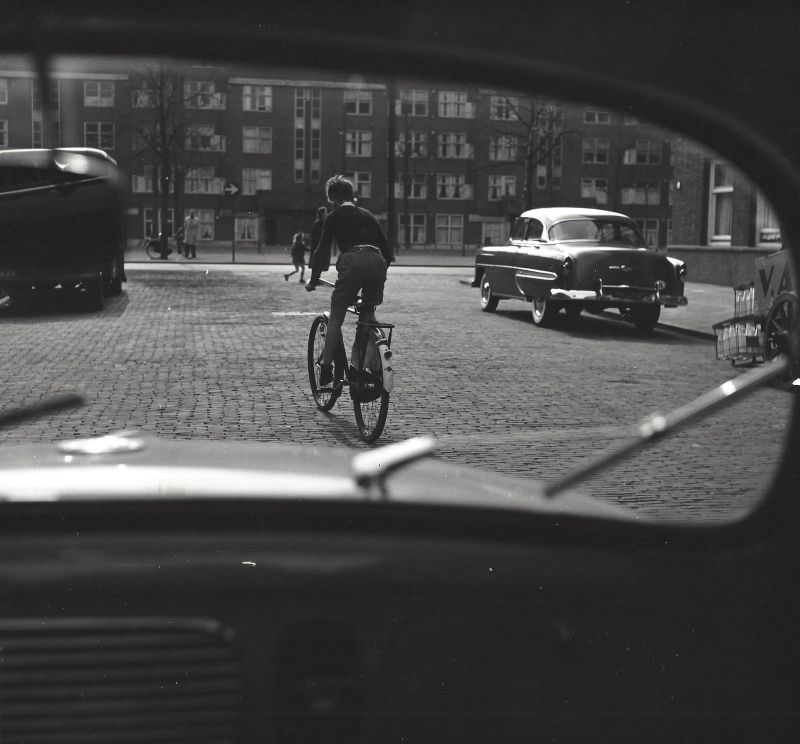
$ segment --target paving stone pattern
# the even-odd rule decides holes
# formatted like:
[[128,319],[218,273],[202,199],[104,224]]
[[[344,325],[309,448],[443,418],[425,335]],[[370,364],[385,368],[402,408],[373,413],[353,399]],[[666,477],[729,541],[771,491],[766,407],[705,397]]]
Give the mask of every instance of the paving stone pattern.
[[[86,313],[60,300],[0,308],[0,338],[6,403],[19,404],[64,391],[81,390],[90,398],[87,407],[1,432],[3,442],[46,441],[134,428],[168,438],[275,441],[367,447],[358,438],[349,397],[343,396],[329,415],[317,411],[309,394],[306,364],[307,331],[315,314],[329,306],[329,289],[307,293],[297,281],[284,282],[281,267],[243,273],[199,269],[194,271],[131,271],[122,297],[110,299],[102,313]],[[670,410],[739,372],[714,358],[714,342],[662,329],[644,338],[623,322],[585,315],[573,326],[565,319],[550,330],[533,326],[527,304],[502,301],[496,314],[480,312],[477,290],[466,285],[464,271],[450,273],[390,274],[380,318],[397,324],[394,341],[396,380],[385,433],[378,445],[425,433],[440,437],[439,458],[508,474],[543,479],[556,478],[582,459],[619,440],[626,428],[650,412]],[[790,393],[770,387],[706,421],[640,453],[584,486],[605,499],[634,506],[649,517],[725,519],[754,506],[781,456],[783,436],[789,416]]]

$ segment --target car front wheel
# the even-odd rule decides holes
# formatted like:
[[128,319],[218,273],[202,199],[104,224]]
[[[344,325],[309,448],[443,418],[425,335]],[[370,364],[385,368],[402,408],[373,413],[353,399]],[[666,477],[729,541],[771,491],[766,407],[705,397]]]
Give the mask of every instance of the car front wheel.
[[499,298],[492,293],[491,285],[488,279],[484,277],[481,282],[481,293],[480,297],[481,309],[485,312],[493,312],[496,310],[499,300]]
[[532,318],[534,323],[538,326],[548,326],[553,322],[560,308],[558,305],[545,299],[538,299],[534,298],[532,301]]

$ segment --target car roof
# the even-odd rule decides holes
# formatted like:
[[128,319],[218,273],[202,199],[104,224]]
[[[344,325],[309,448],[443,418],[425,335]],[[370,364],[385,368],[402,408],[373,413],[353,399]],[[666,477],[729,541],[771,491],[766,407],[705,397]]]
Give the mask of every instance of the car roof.
[[622,213],[611,211],[591,208],[575,207],[542,207],[528,210],[522,213],[519,217],[531,219],[536,219],[545,224],[553,224],[564,219],[585,218],[608,217],[629,219],[628,215]]
[[75,153],[103,160],[116,165],[116,160],[103,150],[95,148],[85,147],[60,147],[56,148],[24,148],[0,150],[0,160],[6,159],[15,161],[21,163],[26,163],[37,164],[54,152],[60,152]]

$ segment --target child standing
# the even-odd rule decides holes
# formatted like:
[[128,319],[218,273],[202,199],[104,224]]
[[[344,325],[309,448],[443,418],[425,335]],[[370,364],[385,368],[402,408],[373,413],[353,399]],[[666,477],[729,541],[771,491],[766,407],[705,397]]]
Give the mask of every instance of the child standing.
[[306,263],[305,262],[305,256],[306,246],[304,237],[302,233],[298,232],[293,237],[293,242],[291,248],[291,257],[294,268],[293,271],[283,275],[286,282],[291,276],[299,271],[301,274],[300,283],[305,285],[304,275]]

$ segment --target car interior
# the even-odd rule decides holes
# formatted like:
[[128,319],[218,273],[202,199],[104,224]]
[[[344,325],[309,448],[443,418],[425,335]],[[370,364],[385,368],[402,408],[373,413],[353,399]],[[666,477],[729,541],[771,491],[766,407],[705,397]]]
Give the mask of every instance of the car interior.
[[[0,502],[0,740],[6,744],[166,742],[789,742],[800,736],[800,602],[796,585],[800,558],[799,397],[794,394],[784,450],[768,488],[745,518],[718,524],[622,521],[608,517],[461,506],[439,507],[385,499],[329,500],[186,498],[163,502],[111,496],[71,502]],[[561,3],[551,7],[513,2],[486,7],[431,3],[326,4],[314,1],[302,6],[200,4],[192,14],[147,3],[127,14],[96,3],[23,7],[0,28],[0,49],[33,56],[45,78],[51,58],[64,54],[160,55],[300,67],[311,63],[341,70],[462,79],[545,92],[629,110],[711,144],[759,182],[776,207],[796,265],[800,238],[800,152],[796,147],[798,47],[786,28],[798,30],[800,13],[790,4],[768,2],[710,16],[687,4]]]

